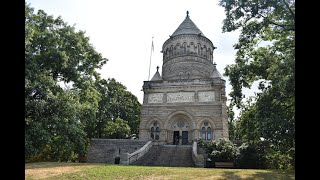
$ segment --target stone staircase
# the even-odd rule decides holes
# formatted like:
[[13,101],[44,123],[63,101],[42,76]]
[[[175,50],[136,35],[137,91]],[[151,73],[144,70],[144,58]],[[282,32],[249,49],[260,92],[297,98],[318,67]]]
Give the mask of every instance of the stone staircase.
[[150,151],[131,165],[155,166],[161,166],[180,167],[194,167],[194,164],[192,158],[192,147],[189,145],[155,145],[149,150]]

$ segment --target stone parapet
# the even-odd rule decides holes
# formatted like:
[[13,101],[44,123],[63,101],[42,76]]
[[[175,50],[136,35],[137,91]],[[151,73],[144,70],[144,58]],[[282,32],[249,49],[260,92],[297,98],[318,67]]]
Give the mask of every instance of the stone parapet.
[[88,153],[88,161],[86,162],[93,163],[106,163],[113,164],[115,160],[115,157],[120,156],[120,163],[125,164],[126,164],[126,160],[129,153],[132,153],[137,150],[144,146],[148,141],[141,140],[121,139],[91,139],[90,145]]

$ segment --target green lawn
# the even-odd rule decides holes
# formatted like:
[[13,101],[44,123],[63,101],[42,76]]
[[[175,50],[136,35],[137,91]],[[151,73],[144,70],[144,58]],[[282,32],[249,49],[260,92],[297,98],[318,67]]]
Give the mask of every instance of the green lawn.
[[268,179],[272,180],[281,179],[295,179],[295,171],[266,170],[240,169],[201,168],[193,168],[171,167],[157,167],[135,166],[103,164],[81,163],[66,163],[44,162],[41,163],[29,163],[25,165],[25,175],[27,180],[30,179],[108,179],[112,180],[117,179],[147,179],[160,180],[167,179],[186,179],[192,180],[197,179],[201,180],[206,179],[217,179],[221,180],[223,179],[227,180],[232,179]]

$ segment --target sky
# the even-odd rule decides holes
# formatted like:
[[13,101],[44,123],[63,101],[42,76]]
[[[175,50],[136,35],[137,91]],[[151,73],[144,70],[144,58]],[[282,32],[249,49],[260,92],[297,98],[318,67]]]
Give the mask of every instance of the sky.
[[[233,49],[233,45],[238,41],[239,31],[234,32],[222,33],[222,23],[225,17],[224,8],[218,5],[218,0],[25,0],[36,10],[41,9],[55,18],[59,16],[70,25],[74,25],[77,30],[85,31],[85,36],[90,38],[90,43],[103,57],[108,59],[108,62],[98,71],[103,79],[114,78],[126,87],[132,93],[136,96],[141,104],[143,103],[143,92],[142,90],[143,82],[148,80],[150,65],[150,80],[156,71],[156,67],[159,66],[159,72],[162,73],[162,55],[161,51],[163,43],[169,38],[186,17],[186,11],[189,11],[189,17],[212,43],[216,48],[213,54],[213,60],[217,65],[217,69],[223,76],[225,65],[234,64],[235,55],[236,51]],[[231,88],[228,78],[224,76],[226,83],[226,92],[228,96],[228,103],[230,99],[229,95]],[[245,94],[252,95],[254,90],[244,89]],[[151,48],[153,38],[154,50],[151,55]]]

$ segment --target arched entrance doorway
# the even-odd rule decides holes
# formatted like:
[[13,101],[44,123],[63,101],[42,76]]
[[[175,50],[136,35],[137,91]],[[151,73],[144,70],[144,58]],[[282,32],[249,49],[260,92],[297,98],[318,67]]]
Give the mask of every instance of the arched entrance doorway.
[[173,144],[178,145],[186,145],[188,144],[189,136],[190,126],[188,122],[186,120],[182,119],[178,119],[172,124],[173,134]]
[[194,124],[191,119],[193,118],[185,112],[177,112],[170,116],[167,122],[168,128],[167,140],[169,144],[178,145],[186,145],[191,144],[193,138]]

